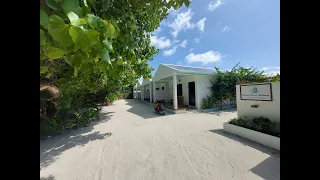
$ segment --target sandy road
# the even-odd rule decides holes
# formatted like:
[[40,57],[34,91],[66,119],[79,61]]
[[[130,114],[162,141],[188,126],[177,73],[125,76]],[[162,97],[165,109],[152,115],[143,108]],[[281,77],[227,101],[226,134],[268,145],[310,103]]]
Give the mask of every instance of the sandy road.
[[237,180],[248,179],[280,179],[280,152],[222,131],[222,123],[236,116],[236,111],[231,110],[217,113],[196,113],[157,115],[153,112],[152,107],[134,100],[118,100],[112,106],[106,107],[102,110],[102,121],[92,126],[77,130],[65,135],[55,137],[50,140],[40,140],[40,180],[169,180],[178,180],[233,179]]

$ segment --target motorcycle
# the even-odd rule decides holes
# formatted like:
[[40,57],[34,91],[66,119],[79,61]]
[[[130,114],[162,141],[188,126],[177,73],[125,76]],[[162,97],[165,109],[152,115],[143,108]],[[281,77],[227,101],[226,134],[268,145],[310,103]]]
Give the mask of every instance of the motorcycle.
[[164,107],[163,104],[162,104],[158,102],[154,103],[154,108],[155,112],[159,113],[163,115],[165,115],[164,111]]

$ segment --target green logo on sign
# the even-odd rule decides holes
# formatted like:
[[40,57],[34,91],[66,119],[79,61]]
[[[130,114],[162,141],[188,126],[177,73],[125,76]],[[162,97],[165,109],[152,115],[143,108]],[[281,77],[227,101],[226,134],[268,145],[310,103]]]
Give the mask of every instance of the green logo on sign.
[[255,86],[251,88],[250,92],[254,94],[258,93],[259,92],[256,86]]

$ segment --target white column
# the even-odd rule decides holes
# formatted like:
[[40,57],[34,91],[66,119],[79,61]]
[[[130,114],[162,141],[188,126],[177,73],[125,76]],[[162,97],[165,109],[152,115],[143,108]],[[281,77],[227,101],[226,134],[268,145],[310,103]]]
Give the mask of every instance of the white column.
[[154,79],[153,82],[152,81],[153,84],[153,88],[152,86],[153,92],[153,102],[156,102],[156,87]]
[[141,100],[144,100],[144,86],[142,86],[141,89]]
[[177,80],[176,73],[174,73],[173,76],[173,107],[174,109],[178,109],[178,105],[177,92]]
[[150,103],[152,103],[152,82],[150,82],[149,85],[149,94],[150,96],[149,95],[150,99]]

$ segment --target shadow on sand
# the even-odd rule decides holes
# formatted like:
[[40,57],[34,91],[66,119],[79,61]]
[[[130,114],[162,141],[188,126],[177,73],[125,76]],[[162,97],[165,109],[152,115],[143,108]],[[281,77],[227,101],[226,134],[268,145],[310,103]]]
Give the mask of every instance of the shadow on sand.
[[266,159],[256,166],[251,169],[252,172],[257,175],[264,179],[272,180],[276,180],[280,179],[280,151],[273,149],[258,143],[252,141],[230,133],[226,132],[221,129],[217,129],[208,131],[215,133],[233,140],[237,141],[246,146],[249,146],[260,151],[269,155],[270,155],[270,157]]
[[[101,140],[112,135],[112,133],[105,133],[101,134],[100,131],[98,131],[92,132],[94,128],[94,126],[108,121],[112,115],[109,115],[114,112],[101,112],[100,115],[100,120],[94,122],[87,127],[79,128],[81,129],[72,130],[70,133],[62,135],[53,136],[52,138],[45,140],[40,140],[40,168],[47,167],[57,159],[58,159],[60,154],[61,154],[66,150],[70,149],[77,146],[83,146],[88,143],[88,142],[97,140]],[[54,180],[54,177],[49,177],[42,179],[45,180]]]
[[152,105],[149,105],[139,101],[140,100],[128,99],[126,103],[126,105],[128,105],[132,107],[127,111],[129,112],[139,116],[145,119],[161,117],[162,116],[172,115],[172,113],[166,112],[165,111],[165,115],[162,115],[155,112]]

